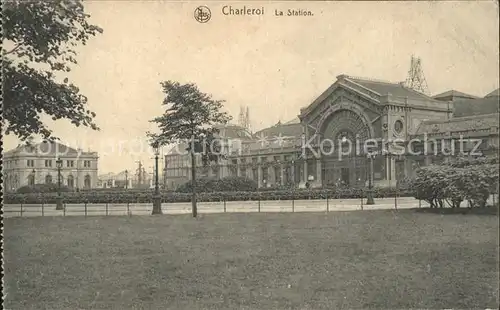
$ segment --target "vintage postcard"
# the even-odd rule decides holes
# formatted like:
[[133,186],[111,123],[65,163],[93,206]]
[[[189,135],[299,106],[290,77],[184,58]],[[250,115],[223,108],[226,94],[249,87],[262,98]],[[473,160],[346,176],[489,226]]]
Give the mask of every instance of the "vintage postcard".
[[177,1],[61,0],[45,1],[5,0],[2,6],[2,134],[3,308],[10,309],[447,309],[498,308],[499,112],[499,1]]

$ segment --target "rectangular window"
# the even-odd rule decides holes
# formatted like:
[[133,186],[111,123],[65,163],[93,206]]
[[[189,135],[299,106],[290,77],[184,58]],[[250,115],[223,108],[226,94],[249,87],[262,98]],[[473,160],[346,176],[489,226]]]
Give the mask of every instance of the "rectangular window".
[[45,167],[52,167],[52,160],[45,160]]
[[34,160],[27,160],[27,166],[30,167],[34,167]]
[[74,161],[72,160],[67,160],[67,167],[74,167]]
[[90,161],[86,160],[84,162],[84,167],[86,168],[90,168]]

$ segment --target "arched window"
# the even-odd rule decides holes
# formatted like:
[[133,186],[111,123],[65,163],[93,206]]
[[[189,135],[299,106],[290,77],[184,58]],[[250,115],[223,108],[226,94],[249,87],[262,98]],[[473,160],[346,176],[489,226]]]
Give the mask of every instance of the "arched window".
[[47,184],[51,184],[52,182],[52,176],[50,175],[46,175],[45,179],[45,183]]
[[33,173],[29,175],[28,178],[28,185],[30,186],[34,186],[35,184],[35,176]]
[[70,188],[74,188],[74,177],[71,175],[69,175],[67,179],[67,186]]
[[84,187],[88,189],[91,188],[91,179],[90,175],[86,175],[84,179]]

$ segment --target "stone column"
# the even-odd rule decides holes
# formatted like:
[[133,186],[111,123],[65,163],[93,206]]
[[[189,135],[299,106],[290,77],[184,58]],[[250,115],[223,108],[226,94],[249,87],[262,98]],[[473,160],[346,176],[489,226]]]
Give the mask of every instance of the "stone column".
[[303,167],[303,180],[305,183],[308,182],[308,173],[307,160],[304,160]]
[[257,169],[258,173],[257,172],[258,176],[258,186],[259,188],[262,187],[262,174],[263,174],[262,172],[262,168],[260,164],[259,164]]
[[316,183],[318,186],[322,186],[322,169],[321,158],[316,158],[316,173],[315,180],[316,178]]
[[284,179],[284,167],[283,160],[284,162],[284,157],[282,154],[280,157],[280,184],[278,185],[283,185]]
[[385,180],[390,180],[391,174],[390,172],[391,168],[389,156],[385,156]]
[[391,168],[390,171],[390,178],[393,182],[393,185],[395,185],[396,179],[396,158],[394,157],[390,157]]

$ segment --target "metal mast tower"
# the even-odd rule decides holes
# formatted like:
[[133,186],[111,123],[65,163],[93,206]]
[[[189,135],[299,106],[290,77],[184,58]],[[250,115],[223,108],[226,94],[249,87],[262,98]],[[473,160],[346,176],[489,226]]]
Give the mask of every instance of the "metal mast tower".
[[405,86],[412,89],[425,94],[428,94],[428,87],[423,71],[421,64],[421,59],[412,55],[411,62],[410,70],[408,72],[408,76],[405,83]]

